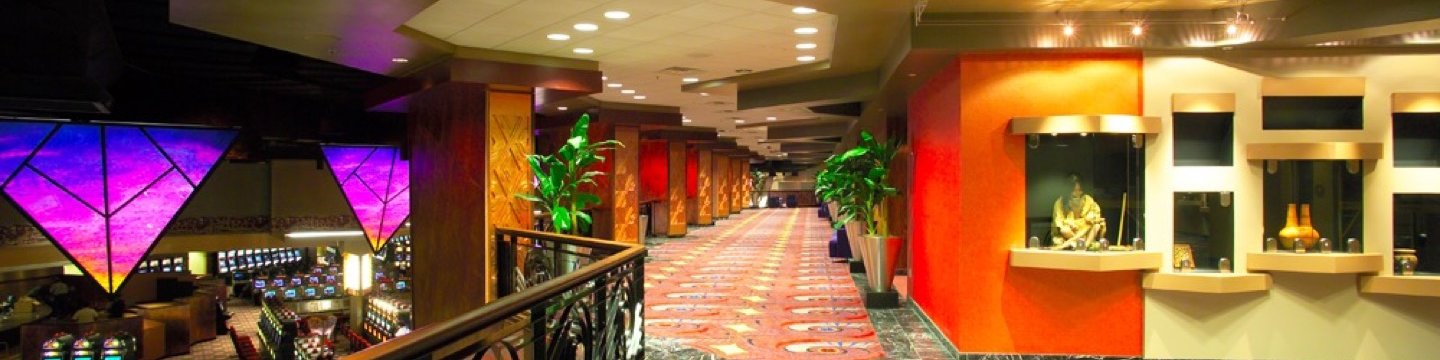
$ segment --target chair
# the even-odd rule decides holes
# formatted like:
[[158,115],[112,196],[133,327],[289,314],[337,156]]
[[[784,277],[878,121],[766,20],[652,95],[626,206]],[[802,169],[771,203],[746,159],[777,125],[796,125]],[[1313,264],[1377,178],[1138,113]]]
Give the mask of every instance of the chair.
[[240,336],[233,326],[227,328],[228,335],[232,341],[232,345],[236,351],[238,357],[242,360],[258,360],[261,358],[257,349],[249,336]]

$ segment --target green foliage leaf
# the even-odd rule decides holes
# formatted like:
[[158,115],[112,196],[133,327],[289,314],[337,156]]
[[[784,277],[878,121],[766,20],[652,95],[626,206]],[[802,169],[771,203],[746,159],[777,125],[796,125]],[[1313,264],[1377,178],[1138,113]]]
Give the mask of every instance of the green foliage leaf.
[[572,128],[570,136],[572,140],[575,138],[588,139],[589,134],[588,131],[590,120],[589,114],[582,114],[575,124]]

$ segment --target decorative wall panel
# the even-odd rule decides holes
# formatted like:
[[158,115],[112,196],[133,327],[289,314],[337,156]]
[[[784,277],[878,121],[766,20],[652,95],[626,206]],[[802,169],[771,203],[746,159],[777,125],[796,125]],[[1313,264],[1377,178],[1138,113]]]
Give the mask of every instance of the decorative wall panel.
[[326,145],[321,147],[333,175],[362,229],[373,252],[378,253],[410,215],[410,190],[409,161],[401,158],[399,148],[391,146],[350,146]]
[[673,237],[682,237],[686,234],[687,226],[686,165],[686,144],[682,141],[668,141],[668,193],[669,211],[667,235]]
[[0,185],[3,191],[64,254],[107,292],[118,292],[138,263],[148,254],[175,216],[207,178],[236,136],[235,130],[180,127],[107,124],[83,124],[21,121],[0,123]]
[[727,218],[730,214],[730,204],[729,157],[722,154],[716,154],[713,158],[714,167],[712,173],[714,177],[715,187],[715,218]]
[[624,148],[617,149],[613,152],[614,164],[614,171],[611,179],[613,186],[613,198],[614,232],[613,240],[630,243],[639,243],[643,241],[639,236],[639,179],[640,139],[639,128],[631,126],[618,126],[615,130],[615,139],[625,144]]
[[714,221],[714,207],[713,166],[712,151],[703,149],[697,151],[697,161],[698,167],[696,180],[697,192],[696,205],[697,203],[697,223],[703,225],[711,225]]
[[[485,239],[487,265],[490,283],[494,283],[496,274],[494,228],[499,227],[529,229],[533,227],[533,206],[531,202],[518,198],[515,194],[531,192],[533,175],[526,156],[534,152],[532,128],[531,94],[492,90],[488,91],[487,128],[488,137],[486,150],[488,174],[486,190],[487,195],[486,206],[488,226]],[[487,299],[495,299],[493,286],[487,286]]]

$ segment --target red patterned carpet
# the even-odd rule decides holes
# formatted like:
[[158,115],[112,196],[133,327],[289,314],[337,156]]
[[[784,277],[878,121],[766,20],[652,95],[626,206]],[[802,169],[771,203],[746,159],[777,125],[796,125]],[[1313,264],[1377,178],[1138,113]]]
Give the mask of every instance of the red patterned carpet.
[[885,356],[846,264],[832,262],[828,255],[827,243],[832,232],[825,220],[817,217],[816,209],[788,209],[748,210],[712,227],[695,229],[688,237],[650,248],[651,262],[646,265],[646,336],[660,340],[678,342],[727,359],[792,359],[797,358],[876,359]]

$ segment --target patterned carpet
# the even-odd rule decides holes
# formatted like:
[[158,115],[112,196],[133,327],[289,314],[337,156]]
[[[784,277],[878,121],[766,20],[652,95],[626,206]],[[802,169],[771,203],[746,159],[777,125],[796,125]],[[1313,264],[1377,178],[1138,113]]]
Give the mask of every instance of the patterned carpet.
[[876,359],[885,356],[846,264],[832,262],[828,255],[827,243],[831,234],[826,221],[815,216],[816,208],[751,210],[711,227],[697,229],[684,239],[665,243],[650,249],[651,258],[646,269],[646,337],[662,343],[679,343],[727,359],[793,359],[797,358]]

